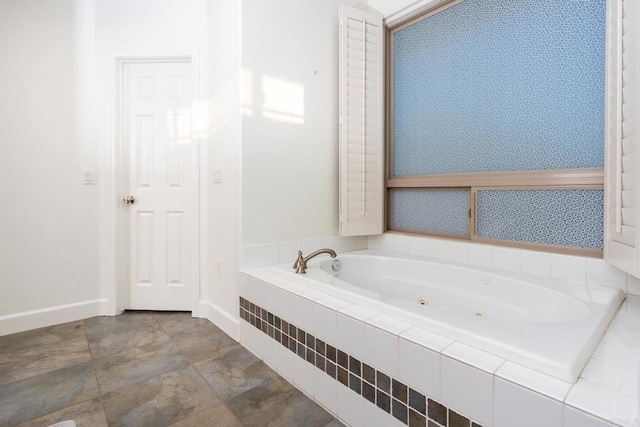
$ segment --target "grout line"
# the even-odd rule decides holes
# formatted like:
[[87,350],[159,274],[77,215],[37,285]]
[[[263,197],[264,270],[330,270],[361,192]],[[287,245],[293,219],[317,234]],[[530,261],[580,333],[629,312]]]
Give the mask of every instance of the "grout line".
[[108,421],[106,407],[99,379],[98,379],[95,361],[95,359],[90,347],[89,340],[87,333],[87,328],[84,318],[82,321],[86,343],[88,351],[90,356],[93,373],[95,378],[98,389],[99,396],[102,407],[104,418],[108,424]]

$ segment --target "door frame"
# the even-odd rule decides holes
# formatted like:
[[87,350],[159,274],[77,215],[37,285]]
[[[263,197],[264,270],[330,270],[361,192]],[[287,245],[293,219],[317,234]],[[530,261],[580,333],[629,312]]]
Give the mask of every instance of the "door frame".
[[195,53],[185,55],[150,56],[138,55],[112,55],[111,59],[113,78],[111,102],[112,107],[111,132],[111,150],[112,155],[110,171],[112,175],[112,192],[111,205],[113,209],[112,221],[114,234],[113,247],[115,253],[112,268],[105,268],[113,272],[113,286],[107,293],[111,302],[106,310],[108,315],[116,315],[123,312],[128,302],[129,273],[130,269],[129,212],[121,201],[128,186],[128,146],[125,141],[124,92],[125,80],[125,66],[129,64],[140,64],[178,62],[186,62],[191,64],[192,94],[191,98],[192,134],[192,141],[194,148],[193,174],[196,180],[196,226],[196,238],[195,247],[196,255],[195,278],[191,298],[191,310],[195,315],[200,295],[200,277],[202,253],[200,233],[201,227],[201,197],[202,193],[201,182],[201,150],[204,145],[204,137],[196,130],[203,127],[196,122],[202,115],[199,110],[202,87],[199,70],[200,66],[199,55]]

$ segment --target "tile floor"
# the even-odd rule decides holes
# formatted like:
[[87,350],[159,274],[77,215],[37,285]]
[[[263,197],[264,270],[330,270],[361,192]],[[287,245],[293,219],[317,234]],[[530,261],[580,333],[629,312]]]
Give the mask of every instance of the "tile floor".
[[63,420],[74,419],[78,426],[322,426],[343,426],[339,421],[291,385],[252,354],[207,320],[192,318],[190,313],[154,312],[128,312],[116,317],[98,317],[0,337],[0,426],[47,426]]

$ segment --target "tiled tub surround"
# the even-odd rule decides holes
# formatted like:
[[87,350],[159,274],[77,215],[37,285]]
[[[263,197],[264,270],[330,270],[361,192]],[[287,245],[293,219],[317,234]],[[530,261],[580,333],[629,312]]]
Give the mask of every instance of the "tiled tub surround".
[[460,240],[446,239],[388,232],[378,236],[369,236],[368,241],[368,249],[383,249],[423,256],[438,260],[444,260],[469,264],[470,266],[491,267],[508,271],[534,274],[556,278],[599,284],[617,288],[628,294],[640,296],[640,280],[607,263],[601,259],[567,255],[482,244]]
[[337,272],[333,270],[332,258],[326,257],[313,260],[304,276],[295,275],[288,263],[269,268],[272,274],[381,312],[409,324],[423,328],[565,381],[575,382],[625,296],[620,290],[593,284],[587,285],[573,281],[505,271],[487,267],[471,268],[464,264],[438,260],[380,249],[370,249],[340,255],[341,267]]
[[375,405],[386,414],[390,414],[399,421],[412,427],[426,426],[429,420],[429,425],[449,427],[482,427],[482,426],[457,413],[402,382],[373,367],[340,349],[328,344],[297,326],[284,320],[250,301],[240,297],[239,314],[242,319],[305,361],[355,393]]
[[541,426],[586,427],[621,425],[634,425],[639,422],[637,381],[640,352],[640,337],[629,332],[640,331],[640,299],[631,297],[622,306],[578,382],[574,384],[564,382],[397,320],[368,308],[320,292],[269,273],[269,268],[257,268],[243,274],[240,293],[245,299],[265,310],[267,316],[266,333],[246,321],[240,323],[241,341],[299,388],[349,425],[385,426],[405,424],[379,408],[360,394],[332,378],[306,360],[282,345],[282,332],[279,343],[269,335],[269,313],[303,330],[314,337],[398,381],[424,396],[485,427]]

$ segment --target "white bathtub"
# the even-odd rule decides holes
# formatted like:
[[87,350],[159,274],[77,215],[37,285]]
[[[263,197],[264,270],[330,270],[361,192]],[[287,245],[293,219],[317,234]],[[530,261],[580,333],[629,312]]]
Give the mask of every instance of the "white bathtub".
[[272,273],[360,305],[372,306],[390,316],[496,355],[500,357],[569,382],[575,382],[623,299],[625,295],[617,289],[533,275],[513,274],[497,270],[470,267],[465,265],[379,250],[366,250],[340,255],[341,269],[337,273],[332,270],[332,258],[321,256],[310,261],[306,276],[295,274],[288,263],[272,268]]

